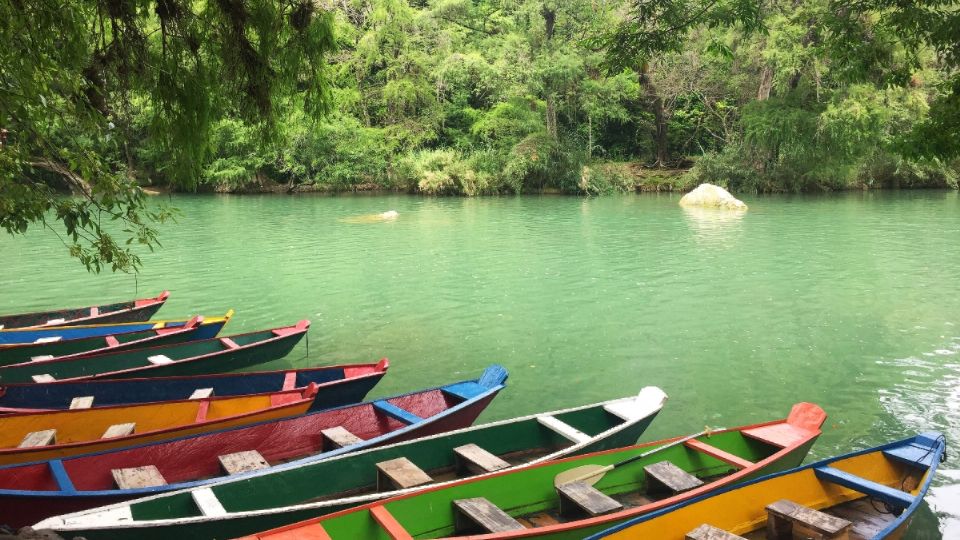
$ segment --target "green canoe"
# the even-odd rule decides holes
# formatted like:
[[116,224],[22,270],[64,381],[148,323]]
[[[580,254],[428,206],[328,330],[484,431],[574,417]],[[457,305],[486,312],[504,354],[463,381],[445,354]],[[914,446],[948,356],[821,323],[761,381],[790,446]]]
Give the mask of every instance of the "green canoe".
[[735,483],[799,466],[819,434],[826,415],[816,404],[796,404],[786,420],[714,432],[549,462],[422,490],[268,531],[249,537],[274,540],[300,538],[360,539],[419,539],[469,535],[473,538],[552,538],[579,539],[644,514],[679,503]]
[[42,360],[0,367],[0,383],[44,382],[90,378],[121,378],[163,376],[181,376],[232,372],[286,356],[305,334],[309,327],[309,321],[303,320],[296,325],[249,333],[177,344],[103,354],[83,358]]
[[[530,465],[568,456],[620,447],[634,443],[661,410],[668,396],[657,387],[646,387],[636,396],[568,409],[506,420],[341,456],[311,464],[277,469],[268,473],[230,480],[210,486],[166,494],[47,519],[37,524],[36,528],[52,528],[65,537],[82,536],[91,540],[102,538],[163,538],[194,539],[227,538],[286,524],[424,488],[451,483],[457,479],[485,474],[487,470]],[[387,485],[383,476],[378,492],[378,464],[393,463],[405,457],[430,476],[431,483],[404,489],[394,484]],[[196,503],[200,500],[217,500],[225,512],[205,516]],[[550,427],[561,423],[579,434],[578,442],[559,434]]]

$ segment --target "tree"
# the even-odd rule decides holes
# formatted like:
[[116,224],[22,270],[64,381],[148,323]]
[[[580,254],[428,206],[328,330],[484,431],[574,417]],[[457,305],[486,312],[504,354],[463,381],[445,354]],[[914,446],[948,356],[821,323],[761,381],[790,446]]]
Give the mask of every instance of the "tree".
[[[0,0],[0,127],[7,133],[0,147],[0,224],[8,233],[20,234],[37,225],[56,231],[57,221],[65,228],[68,250],[91,270],[135,271],[141,263],[131,244],[152,248],[159,243],[155,225],[171,217],[170,210],[149,203],[137,183],[129,145],[135,114],[146,119],[146,136],[169,163],[162,172],[171,181],[187,189],[194,188],[210,149],[210,129],[219,119],[234,118],[258,127],[264,141],[276,136],[279,111],[296,105],[315,119],[330,107],[330,95],[325,72],[325,57],[334,47],[331,16],[311,0],[78,0],[67,2],[48,0]],[[54,188],[58,182],[68,185],[76,197],[59,197]]]

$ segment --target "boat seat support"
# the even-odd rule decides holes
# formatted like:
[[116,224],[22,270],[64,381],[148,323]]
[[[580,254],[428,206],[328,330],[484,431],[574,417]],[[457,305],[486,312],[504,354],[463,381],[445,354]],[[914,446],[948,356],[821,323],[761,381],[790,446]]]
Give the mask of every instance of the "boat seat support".
[[256,449],[217,456],[224,471],[229,475],[233,475],[266,468],[270,466],[263,456]]
[[460,531],[467,531],[477,526],[490,533],[504,533],[512,531],[523,530],[524,526],[498,507],[483,497],[453,500],[455,511],[455,530]]
[[100,438],[102,439],[107,439],[132,435],[135,431],[136,423],[125,423],[121,424],[110,425]]
[[387,491],[397,489],[405,489],[426,484],[433,482],[433,479],[425,472],[405,457],[400,457],[394,459],[378,463],[376,465],[378,471],[377,478],[377,487],[378,491]]
[[570,482],[556,487],[560,500],[560,513],[566,515],[575,514],[578,510],[585,512],[591,516],[597,516],[620,510],[624,507],[618,502],[585,482]]
[[92,407],[94,402],[94,396],[81,396],[72,398],[69,409],[88,409]]
[[50,430],[45,430],[28,433],[22,440],[18,447],[19,448],[28,448],[46,446],[56,443],[56,429],[48,429]]
[[454,448],[455,457],[457,461],[459,470],[465,470],[472,474],[482,474],[497,471],[503,469],[508,468],[512,465],[495,455],[472,443],[458,447]]
[[162,486],[167,485],[166,481],[155,465],[151,465],[144,466],[111,470],[114,481],[118,488],[123,489],[133,489]]
[[320,431],[323,438],[323,448],[337,449],[365,442],[360,438],[340,425],[335,427]]
[[703,485],[702,481],[669,461],[661,461],[644,467],[643,469],[647,476],[647,492],[652,493],[661,492],[665,490],[674,493],[680,493],[694,489]]

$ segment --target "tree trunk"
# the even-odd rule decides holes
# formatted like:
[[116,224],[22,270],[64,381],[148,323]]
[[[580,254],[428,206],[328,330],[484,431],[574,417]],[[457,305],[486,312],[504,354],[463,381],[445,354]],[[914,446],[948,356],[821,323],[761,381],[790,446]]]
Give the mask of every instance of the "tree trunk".
[[545,28],[546,40],[549,41],[553,38],[555,30],[556,11],[554,9],[544,6],[541,13],[545,21]]
[[655,126],[653,134],[656,150],[656,167],[665,167],[669,161],[668,140],[668,129],[666,116],[664,108],[664,102],[650,78],[648,65],[644,64],[640,70],[639,81],[644,90],[644,94],[648,101],[655,118]]
[[761,101],[769,99],[773,83],[773,69],[769,66],[764,66],[761,72],[761,78],[757,94],[757,100]]
[[587,152],[588,162],[592,157],[593,138],[592,131],[592,115],[588,113],[588,137]]
[[546,98],[546,130],[549,136],[554,139],[557,139],[558,135],[557,124],[557,118],[555,100],[554,96],[552,94],[548,94]]

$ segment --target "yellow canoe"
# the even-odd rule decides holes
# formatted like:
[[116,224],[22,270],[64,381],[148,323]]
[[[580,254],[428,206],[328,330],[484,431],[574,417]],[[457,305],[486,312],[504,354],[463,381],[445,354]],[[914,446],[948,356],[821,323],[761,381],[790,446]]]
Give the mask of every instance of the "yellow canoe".
[[828,539],[895,540],[903,535],[915,510],[919,507],[945,451],[946,441],[940,433],[924,433],[907,439],[800,467],[720,490],[672,507],[637,518],[592,536],[588,540],[612,539],[721,540],[807,537]]
[[309,409],[317,393],[317,386],[312,384],[306,387],[272,393],[230,397],[209,397],[167,402],[27,413],[0,417],[0,465],[47,460],[167,440],[270,420],[302,415]]

